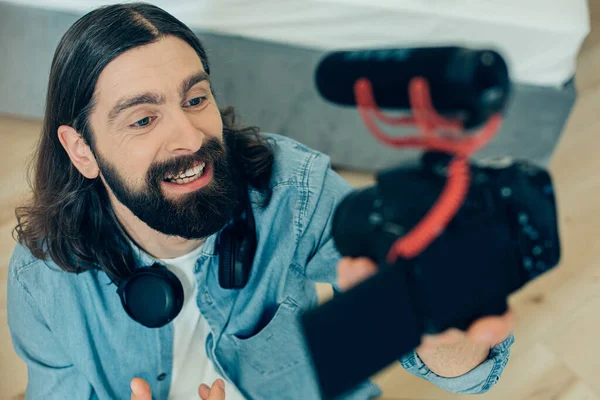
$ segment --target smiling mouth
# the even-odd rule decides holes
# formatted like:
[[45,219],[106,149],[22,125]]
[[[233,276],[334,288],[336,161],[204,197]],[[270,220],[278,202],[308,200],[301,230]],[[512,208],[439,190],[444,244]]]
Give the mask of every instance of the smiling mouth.
[[205,162],[201,162],[194,164],[194,166],[176,176],[169,174],[165,176],[164,181],[171,183],[183,185],[194,181],[198,179],[203,176],[205,170],[206,164]]

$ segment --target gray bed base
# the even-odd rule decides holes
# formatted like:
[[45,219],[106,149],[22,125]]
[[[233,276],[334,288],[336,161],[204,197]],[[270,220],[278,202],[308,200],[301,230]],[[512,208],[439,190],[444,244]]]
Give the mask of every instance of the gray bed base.
[[[232,36],[197,32],[209,54],[213,82],[220,105],[232,104],[236,107],[243,123],[258,126],[264,131],[286,135],[329,155],[334,166],[370,172],[389,167],[414,158],[417,153],[410,151],[400,151],[383,146],[368,133],[355,109],[338,107],[327,103],[319,97],[313,82],[315,67],[324,52]],[[0,113],[37,118],[43,117],[45,92],[53,53],[60,38],[79,15],[63,12],[42,10],[4,3],[0,3]],[[506,113],[502,129],[491,144],[477,154],[476,158],[498,155],[508,155],[533,161],[543,165],[548,163],[573,106],[576,96],[575,86],[572,80],[562,88],[551,88],[520,84],[515,85],[511,102]]]

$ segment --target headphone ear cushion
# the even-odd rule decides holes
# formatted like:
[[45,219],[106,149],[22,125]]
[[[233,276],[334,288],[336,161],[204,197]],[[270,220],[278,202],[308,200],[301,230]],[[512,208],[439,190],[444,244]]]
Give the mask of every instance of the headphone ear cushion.
[[219,271],[219,282],[221,287],[225,289],[231,289],[235,288],[235,262],[237,250],[235,243],[235,236],[231,227],[228,227],[223,230],[219,236],[218,241]]
[[121,282],[117,290],[124,308],[128,315],[135,321],[147,327],[152,328],[162,327],[171,321],[178,315],[182,308],[184,300],[184,294],[182,285],[176,275],[169,271],[166,267],[159,264],[155,264],[150,267],[138,269],[130,278]]
[[252,236],[246,236],[237,242],[238,249],[237,250],[237,258],[235,261],[235,277],[237,281],[236,284],[243,288],[249,279],[256,249],[256,239]]

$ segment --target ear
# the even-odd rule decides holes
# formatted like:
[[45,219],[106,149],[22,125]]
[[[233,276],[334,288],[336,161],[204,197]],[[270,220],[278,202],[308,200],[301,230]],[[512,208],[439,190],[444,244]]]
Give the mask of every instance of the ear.
[[99,169],[93,153],[80,134],[73,128],[69,126],[63,125],[58,128],[58,135],[60,142],[68,154],[73,164],[80,172],[84,176],[89,179],[95,179],[99,173]]

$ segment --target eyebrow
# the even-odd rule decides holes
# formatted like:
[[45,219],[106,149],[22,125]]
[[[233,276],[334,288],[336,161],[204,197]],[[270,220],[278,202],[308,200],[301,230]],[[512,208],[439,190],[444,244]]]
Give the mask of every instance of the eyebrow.
[[[112,108],[108,115],[108,124],[112,125],[120,113],[132,107],[143,104],[161,105],[165,103],[166,101],[164,96],[150,92],[140,94],[120,99]],[[205,71],[200,71],[189,76],[183,81],[180,87],[180,94],[181,98],[184,98],[188,91],[198,83],[204,81],[209,81],[209,76]]]
[[162,96],[155,93],[148,92],[142,94],[120,99],[112,108],[108,115],[108,124],[111,126],[120,113],[129,108],[142,104],[148,104],[159,105],[165,103],[165,98]]
[[187,77],[183,82],[180,88],[180,94],[181,98],[184,98],[188,91],[193,87],[200,82],[204,81],[208,81],[210,83],[209,75],[203,71],[199,71],[201,72],[194,73]]

